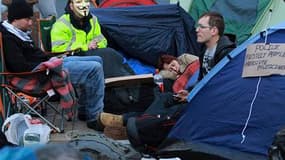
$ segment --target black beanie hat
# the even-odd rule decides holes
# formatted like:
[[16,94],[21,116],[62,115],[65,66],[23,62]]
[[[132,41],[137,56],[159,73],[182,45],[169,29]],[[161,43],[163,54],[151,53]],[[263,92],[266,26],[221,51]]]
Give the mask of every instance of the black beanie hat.
[[27,3],[26,0],[13,0],[11,4],[9,5],[8,6],[8,21],[11,22],[16,19],[27,18],[32,17],[33,15],[33,9],[32,5]]

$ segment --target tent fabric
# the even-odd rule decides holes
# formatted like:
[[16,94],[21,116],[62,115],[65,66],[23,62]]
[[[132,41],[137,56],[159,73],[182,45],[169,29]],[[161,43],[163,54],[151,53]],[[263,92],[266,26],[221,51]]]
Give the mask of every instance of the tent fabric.
[[32,150],[30,146],[29,149],[27,146],[26,148],[20,147],[6,147],[0,150],[1,155],[0,160],[31,160],[37,160],[36,155],[34,152],[34,149],[37,147],[32,147]]
[[150,65],[147,65],[138,60],[134,58],[129,58],[127,61],[128,65],[132,68],[136,75],[142,74],[155,73],[155,67]]
[[[224,16],[225,20],[226,27],[225,29],[225,33],[233,34],[237,36],[237,40],[238,44],[240,44],[249,38],[251,35],[252,28],[254,27],[259,19],[267,9],[267,7],[271,0],[249,0],[251,1],[245,0],[193,0],[189,10],[189,14],[193,17],[196,22],[201,14],[202,15],[205,12],[211,11],[215,11],[220,13]],[[275,2],[270,3],[276,3]]]
[[195,23],[191,16],[183,10],[180,6],[171,4],[173,5],[163,5],[141,6],[124,7],[116,8],[101,8],[91,9],[91,13],[97,16],[100,22],[103,31],[108,40],[110,46],[124,53],[129,57],[136,58],[144,63],[151,65],[156,66],[158,58],[161,54],[169,54],[174,56],[178,56],[184,53],[192,53],[196,55],[199,54],[200,46],[196,41]]
[[251,32],[251,33],[255,34],[265,30],[266,28],[282,23],[284,20],[285,22],[285,17],[279,15],[285,15],[285,1],[283,0],[271,0],[269,4],[264,11],[260,17],[256,24],[253,28]]
[[[193,0],[168,0],[171,2],[168,2],[172,4],[179,3],[182,8],[187,12],[188,12]],[[166,3],[166,0],[162,0],[158,1],[160,0],[157,0],[158,3],[160,3],[160,1],[162,1]]]
[[[264,77],[241,78],[246,48],[249,44],[256,43],[264,43],[267,38],[267,43],[284,43],[285,29],[285,22],[277,27],[273,27],[267,30],[269,31],[253,36],[233,51],[212,69],[210,73],[197,84],[188,97],[188,106],[183,115],[171,131],[160,152],[161,153],[177,152],[178,153],[196,151],[212,154],[227,158],[233,160],[260,160],[267,159],[267,152],[277,131],[284,127],[285,121],[285,112],[284,108],[285,100],[285,86],[284,88],[285,76],[275,75]],[[268,33],[266,38],[265,34]]]
[[153,5],[157,3],[153,0],[105,0],[101,2],[99,6],[100,8],[115,7],[124,7],[138,5]]

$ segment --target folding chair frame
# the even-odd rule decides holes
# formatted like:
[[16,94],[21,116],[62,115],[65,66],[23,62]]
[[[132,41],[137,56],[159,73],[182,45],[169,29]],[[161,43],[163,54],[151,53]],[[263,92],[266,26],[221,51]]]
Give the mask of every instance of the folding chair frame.
[[39,47],[46,52],[51,52],[51,45],[50,32],[52,28],[53,23],[55,23],[56,19],[56,17],[55,16],[51,16],[49,17],[41,19],[39,17],[37,20],[37,27],[38,35]]
[[[32,106],[25,101],[19,96],[17,94],[15,91],[16,90],[10,89],[13,87],[5,85],[4,84],[4,88],[12,95],[9,96],[13,96],[16,97],[16,101],[18,101],[22,104],[30,111],[35,114],[39,117],[46,123],[51,127],[57,131],[58,132],[63,132],[64,130],[64,122],[65,121],[61,120],[60,128],[57,127],[52,123],[44,117],[37,111],[35,109],[41,105],[45,105],[45,104],[51,107],[56,113],[61,114],[62,118],[63,116],[63,110],[60,112],[58,111],[54,105],[49,102],[48,103],[48,99],[52,96],[49,96],[48,94],[43,97],[41,97],[39,101],[36,104],[32,105]],[[8,110],[7,113],[7,115],[10,115],[10,110]],[[18,103],[14,103],[15,107],[17,107],[16,104]]]
[[[48,99],[54,95],[49,93],[54,93],[55,95],[55,92],[49,92],[53,89],[48,90],[46,93],[40,93],[36,95],[33,95],[29,93],[24,92],[18,89],[17,89],[8,82],[8,76],[30,76],[34,74],[44,73],[48,73],[48,71],[47,70],[43,70],[34,72],[26,72],[16,73],[6,72],[7,70],[5,64],[4,54],[3,49],[2,37],[2,33],[0,33],[0,47],[1,51],[2,69],[3,72],[0,73],[2,77],[2,82],[1,87],[8,91],[4,94],[9,95],[10,101],[11,102],[12,97],[10,96],[14,96],[16,99],[16,101],[20,101],[21,104],[39,117],[46,123],[56,131],[59,132],[64,132],[64,121],[63,123],[64,115],[64,111],[62,108],[61,112],[57,110],[55,106],[49,102],[48,103]],[[57,113],[61,115],[61,120],[60,129],[44,117],[37,111],[35,109],[41,105],[45,105],[50,107]],[[20,92],[40,99],[37,103],[31,106],[31,105],[24,101],[21,97],[16,94]],[[6,117],[10,115],[10,109],[13,107],[12,103],[11,103],[6,107],[8,107],[6,115]],[[13,104],[16,105],[16,103]]]

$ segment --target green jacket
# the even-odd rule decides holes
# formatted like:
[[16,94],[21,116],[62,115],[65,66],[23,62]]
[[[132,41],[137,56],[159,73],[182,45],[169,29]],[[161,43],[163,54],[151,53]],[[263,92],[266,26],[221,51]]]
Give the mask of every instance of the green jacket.
[[93,16],[90,19],[91,28],[89,32],[87,33],[83,30],[78,29],[74,27],[71,23],[69,14],[64,14],[55,22],[52,28],[51,33],[52,51],[55,52],[63,52],[68,50],[72,50],[80,48],[83,52],[88,50],[88,45],[92,40],[96,40],[98,43],[98,48],[106,48],[107,44],[107,40],[101,32],[101,30],[97,17]]

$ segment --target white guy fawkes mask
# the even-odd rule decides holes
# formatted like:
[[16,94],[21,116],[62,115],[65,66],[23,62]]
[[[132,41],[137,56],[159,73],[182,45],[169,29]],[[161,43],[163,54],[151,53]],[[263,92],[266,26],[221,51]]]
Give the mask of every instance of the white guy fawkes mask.
[[90,4],[90,0],[72,0],[73,4],[72,2],[73,7],[73,11],[77,17],[78,16],[80,18],[86,17],[89,13]]

